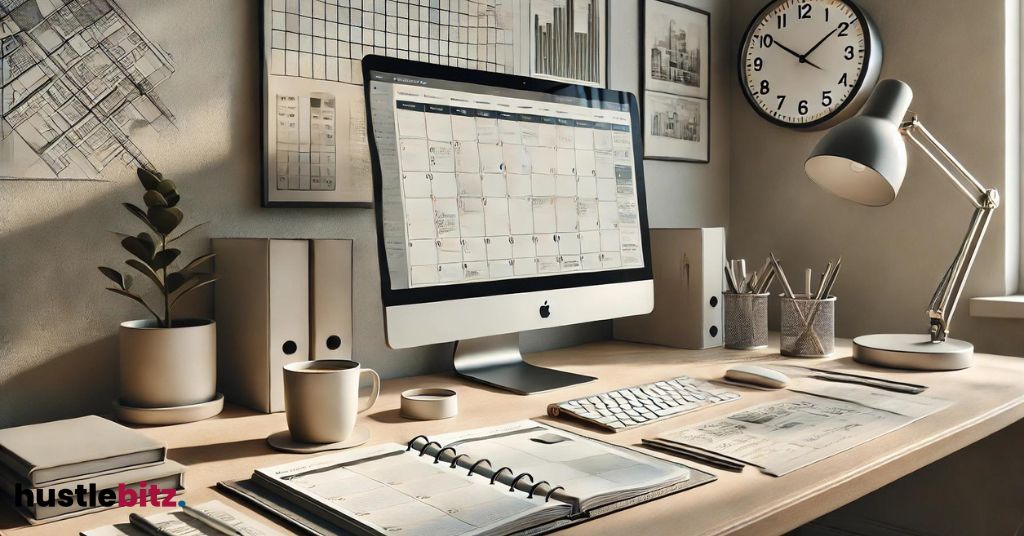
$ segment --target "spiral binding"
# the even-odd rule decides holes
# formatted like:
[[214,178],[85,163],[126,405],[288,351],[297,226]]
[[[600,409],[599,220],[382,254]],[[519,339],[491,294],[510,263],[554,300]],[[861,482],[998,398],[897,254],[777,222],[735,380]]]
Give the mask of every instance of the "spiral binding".
[[509,491],[511,492],[515,491],[515,487],[519,480],[525,477],[529,477],[531,484],[534,480],[533,476],[529,473],[525,472],[516,475],[511,484]]
[[435,464],[439,463],[440,456],[446,451],[450,450],[451,452],[452,450],[453,455],[457,454],[457,450],[452,447],[445,447],[438,451],[438,452],[434,459]]
[[[421,438],[426,442],[418,451],[420,456],[424,456],[431,445],[435,445],[440,449],[434,456],[434,464],[441,463],[441,457],[446,451],[450,451],[453,457],[449,465],[452,469],[457,468],[459,460],[469,455],[459,454],[456,448],[449,446],[442,446],[438,441],[431,441],[427,435],[418,435],[407,443],[406,451],[414,450],[414,443]],[[514,492],[520,480],[527,478],[530,484],[528,498],[532,499],[541,485],[552,486],[547,480],[536,481],[531,473],[525,472],[516,475],[510,466],[502,466],[490,476],[490,484],[494,484],[503,472],[507,472],[513,476],[509,491]],[[472,476],[480,464],[486,463],[488,467],[493,467],[492,462],[486,458],[481,458],[473,463],[469,468],[467,475]],[[566,489],[560,485],[549,489],[545,495],[545,502],[549,501],[551,497],[556,491]]]
[[496,471],[492,476],[490,480],[490,484],[493,485],[498,476],[504,471],[507,470],[510,475],[514,475],[514,471],[508,466],[503,466]]

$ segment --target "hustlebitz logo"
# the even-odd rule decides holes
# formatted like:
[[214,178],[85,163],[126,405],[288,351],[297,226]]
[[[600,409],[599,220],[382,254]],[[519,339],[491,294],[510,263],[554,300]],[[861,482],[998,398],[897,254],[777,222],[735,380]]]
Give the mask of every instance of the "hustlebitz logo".
[[161,488],[156,484],[148,484],[145,480],[135,484],[120,483],[116,488],[107,488],[99,489],[94,483],[87,486],[80,484],[75,487],[36,489],[22,487],[20,483],[15,484],[14,502],[17,507],[65,507],[78,506],[84,508],[127,506],[185,507],[185,500],[174,501],[178,490]]

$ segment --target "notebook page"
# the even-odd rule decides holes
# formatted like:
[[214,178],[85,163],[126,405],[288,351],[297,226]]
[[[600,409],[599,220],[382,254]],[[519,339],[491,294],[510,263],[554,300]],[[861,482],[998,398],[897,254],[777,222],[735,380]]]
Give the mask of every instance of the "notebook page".
[[524,493],[510,493],[507,486],[493,485],[478,475],[468,476],[466,470],[442,462],[435,464],[432,456],[420,456],[418,452],[406,450],[406,445],[387,444],[379,446],[342,452],[258,470],[256,473],[334,513],[341,518],[356,521],[371,531],[400,536],[410,535],[453,536],[485,534],[516,519],[536,517],[542,521],[557,519],[567,514],[567,506],[555,502],[546,503],[542,498],[529,499]]
[[[214,500],[198,505],[196,509],[221,521],[247,536],[285,536],[280,532],[272,529],[237,511],[218,501]],[[222,532],[200,521],[181,511],[177,511],[146,516],[146,519],[166,533],[178,536],[223,536]],[[84,536],[146,536],[147,532],[128,523],[123,523],[94,529],[80,533]]]
[[492,462],[494,470],[506,465],[512,470],[511,474],[529,473],[536,483],[545,479],[554,486],[564,486],[566,494],[577,498],[584,503],[601,496],[637,490],[656,489],[670,483],[685,481],[691,476],[689,469],[681,465],[665,461],[624,448],[591,439],[534,421],[525,420],[500,426],[434,436],[429,439],[475,459],[486,458]]

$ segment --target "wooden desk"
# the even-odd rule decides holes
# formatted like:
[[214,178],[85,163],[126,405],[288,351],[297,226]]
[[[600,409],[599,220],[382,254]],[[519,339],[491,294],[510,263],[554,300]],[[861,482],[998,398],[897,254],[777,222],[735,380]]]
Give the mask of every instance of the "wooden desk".
[[[871,369],[869,373],[931,386],[927,394],[955,401],[954,406],[866,444],[780,478],[765,476],[752,468],[734,474],[687,461],[720,477],[716,482],[570,528],[565,534],[664,534],[685,535],[780,534],[801,525],[1024,418],[1024,359],[980,354],[974,368],[956,372],[920,373]],[[576,426],[573,422],[545,418],[546,404],[602,391],[683,375],[708,379],[719,378],[731,363],[781,359],[775,349],[748,352],[727,350],[689,351],[610,341],[532,355],[530,362],[596,376],[598,381],[564,390],[525,397],[474,384],[450,374],[386,380],[378,404],[359,419],[372,430],[371,444],[393,441],[404,442],[416,435],[456,431],[527,418],[537,418],[623,445],[638,445],[642,437],[786,396],[785,392],[769,392],[738,388],[743,399],[614,435]],[[247,477],[254,468],[289,462],[299,456],[271,451],[263,441],[267,435],[286,428],[284,414],[265,415],[229,406],[220,417],[196,423],[144,429],[145,433],[169,445],[169,457],[187,466],[185,501],[197,503],[216,498],[246,510],[251,509],[214,489],[217,481]],[[399,393],[408,388],[441,385],[459,390],[460,414],[452,420],[427,422],[408,421],[398,416]],[[1,509],[0,532],[17,536],[70,535],[85,529],[127,520],[129,509],[116,509],[36,527],[27,527],[11,510]],[[867,370],[849,360],[849,341],[837,341],[837,360],[844,370]],[[818,360],[800,360],[800,364],[813,364]]]

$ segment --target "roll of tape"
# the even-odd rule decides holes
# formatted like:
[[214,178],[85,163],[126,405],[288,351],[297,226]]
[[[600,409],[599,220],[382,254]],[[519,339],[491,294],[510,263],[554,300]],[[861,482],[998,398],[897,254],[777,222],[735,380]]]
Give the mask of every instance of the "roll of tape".
[[454,417],[458,412],[458,405],[457,394],[454,390],[442,388],[423,388],[404,391],[401,395],[401,416],[412,419],[423,420],[434,420]]

